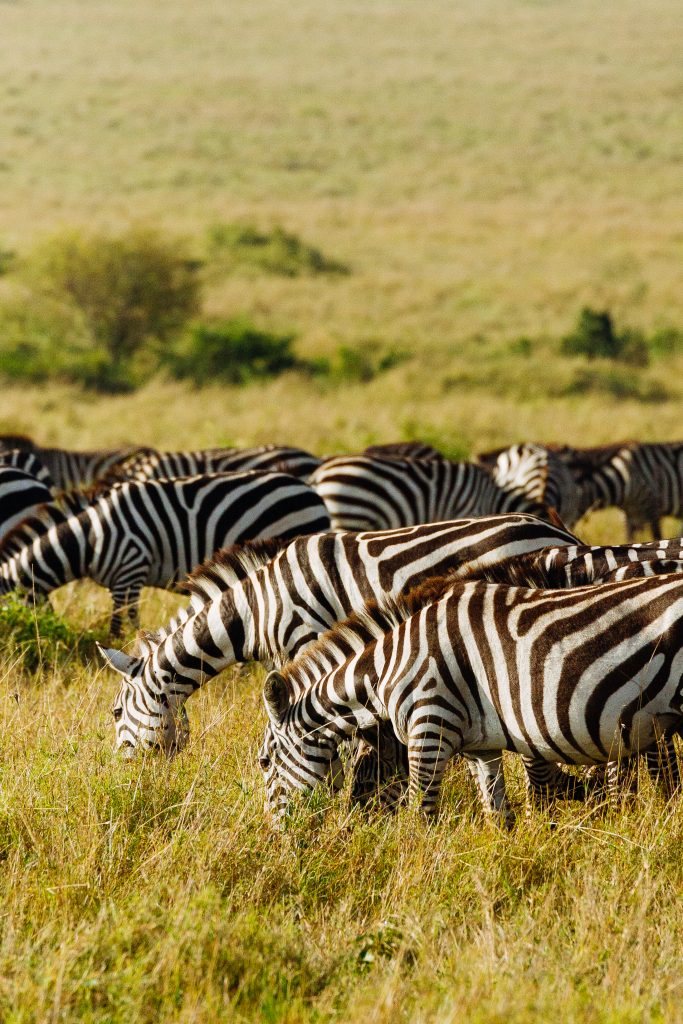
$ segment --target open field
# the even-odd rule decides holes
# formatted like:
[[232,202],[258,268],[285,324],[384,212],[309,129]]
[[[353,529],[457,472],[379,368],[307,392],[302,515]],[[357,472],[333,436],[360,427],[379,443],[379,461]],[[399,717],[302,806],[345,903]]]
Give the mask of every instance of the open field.
[[[683,356],[655,358],[644,368],[562,357],[556,342],[584,305],[610,308],[624,325],[680,327],[682,258],[680,5],[675,0],[587,2],[390,0],[384,2],[159,0],[19,0],[0,4],[0,245],[26,254],[47,232],[69,225],[120,227],[141,221],[182,233],[200,250],[210,226],[230,221],[283,226],[352,268],[349,276],[289,278],[242,272],[209,280],[205,312],[297,330],[302,354],[328,354],[341,344],[395,346],[410,358],[368,382],[326,383],[292,373],[266,384],[196,391],[158,378],[132,395],[104,397],[61,386],[1,389],[0,431],[25,431],[46,444],[87,447],[129,440],[167,447],[290,441],[319,452],[350,451],[372,442],[422,436],[457,457],[520,438],[588,444],[623,438],[681,438]],[[26,673],[13,653],[1,651],[0,673],[0,1020],[9,1024],[50,1021],[141,1022],[526,1022],[553,1019],[600,1024],[683,1021],[683,801],[667,806],[647,783],[634,805],[608,810],[571,805],[521,821],[508,836],[483,821],[464,770],[455,765],[445,788],[443,819],[430,829],[406,812],[393,820],[349,815],[346,802],[320,799],[277,838],[265,826],[256,749],[262,733],[261,668],[227,672],[189,702],[194,741],[173,763],[118,763],[112,758],[114,678],[94,661],[76,660],[44,673]],[[109,609],[102,590],[80,583],[57,593],[53,604],[77,628],[103,629]],[[590,541],[622,540],[620,517],[603,512],[577,528]],[[179,598],[147,590],[141,618],[150,629],[174,612]],[[511,795],[521,810],[522,776],[511,762]],[[15,286],[2,278],[0,300]]]

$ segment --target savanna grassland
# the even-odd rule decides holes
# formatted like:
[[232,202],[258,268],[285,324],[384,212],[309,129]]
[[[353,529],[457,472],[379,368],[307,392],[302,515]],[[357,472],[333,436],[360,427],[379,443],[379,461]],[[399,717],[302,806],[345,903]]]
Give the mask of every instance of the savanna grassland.
[[[365,380],[322,380],[294,372],[252,386],[194,388],[157,375],[132,394],[103,395],[62,385],[1,387],[0,430],[29,432],[42,442],[85,447],[128,440],[168,447],[281,440],[324,452],[354,450],[369,442],[422,436],[456,455],[523,438],[590,444],[626,437],[680,438],[683,355],[656,351],[641,365],[563,356],[559,342],[583,306],[610,309],[618,322],[649,332],[680,326],[683,243],[680,12],[679,3],[435,0],[386,2],[154,0],[18,0],[0,5],[0,245],[22,257],[51,233],[66,227],[113,229],[144,223],[181,236],[203,257],[207,232],[224,222],[283,227],[349,267],[348,274],[288,276],[207,266],[203,310],[209,316],[244,314],[274,330],[294,331],[303,357],[326,356],[345,344],[403,353],[396,365]],[[10,642],[0,654],[0,1018],[3,1022],[312,1021],[638,1022],[683,1020],[683,803],[667,806],[646,781],[636,803],[618,808],[560,807],[502,833],[483,820],[464,772],[453,766],[439,823],[429,828],[410,814],[367,818],[322,795],[295,816],[285,836],[272,836],[264,821],[256,750],[263,727],[260,668],[228,671],[189,702],[194,742],[173,762],[118,763],[112,756],[114,678],[96,662],[88,636],[82,646],[41,647],[38,669]],[[103,639],[108,607],[102,592],[83,582],[61,590],[52,601],[75,635],[90,629]],[[172,614],[180,598],[147,591],[141,618],[150,629]],[[618,516],[603,513],[578,528],[590,540],[622,539]],[[0,301],[15,301],[24,285],[12,273],[0,278]],[[510,762],[511,797],[522,808],[522,778]]]

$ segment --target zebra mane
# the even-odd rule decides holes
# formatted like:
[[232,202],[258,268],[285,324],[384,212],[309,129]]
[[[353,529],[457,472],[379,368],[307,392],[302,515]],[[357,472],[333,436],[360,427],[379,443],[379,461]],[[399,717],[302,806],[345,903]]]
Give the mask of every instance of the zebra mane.
[[[142,630],[138,631],[135,641],[134,654],[139,657],[146,657],[152,654],[169,636],[200,611],[209,602],[205,602],[198,605],[191,603],[186,607],[179,608],[173,617],[165,624],[154,631]],[[232,619],[237,613],[232,595],[228,588],[220,594],[221,605],[225,605],[224,612],[227,618]]]
[[277,554],[292,542],[292,538],[280,538],[248,541],[218,550],[212,557],[201,564],[178,586],[180,590],[203,602],[216,596],[221,592],[243,580],[253,572],[270,562]]
[[[557,589],[556,577],[551,576],[543,561],[539,560],[539,552],[529,552],[523,555],[517,556],[495,564],[486,566],[475,566],[461,574],[458,578],[461,582],[471,581],[478,581],[518,587],[538,589]],[[544,553],[544,560],[548,550],[543,549]]]
[[363,607],[322,634],[281,669],[285,679],[314,667],[320,656],[329,652],[331,648],[349,648],[357,651],[360,642],[366,645],[379,639],[425,607],[441,599],[459,580],[452,570],[441,576],[430,577],[404,594],[394,596],[387,594],[379,601],[369,600]]
[[0,436],[0,446],[4,449],[15,449],[34,452],[36,448],[34,441],[26,435],[18,434],[5,434]]

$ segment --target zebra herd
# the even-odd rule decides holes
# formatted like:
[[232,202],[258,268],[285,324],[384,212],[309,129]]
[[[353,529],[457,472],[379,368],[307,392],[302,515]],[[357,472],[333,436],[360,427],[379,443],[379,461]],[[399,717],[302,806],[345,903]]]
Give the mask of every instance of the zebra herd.
[[[647,771],[669,797],[681,785],[673,739],[683,721],[683,541],[658,539],[661,516],[683,513],[683,445],[627,443],[596,449],[521,444],[455,463],[418,441],[371,447],[359,455],[320,458],[287,446],[163,453],[144,447],[82,453],[39,447],[24,437],[0,437],[0,594],[19,590],[34,602],[70,580],[87,576],[109,589],[113,597],[112,633],[120,633],[125,615],[135,622],[140,591],[144,586],[180,587],[190,594],[189,605],[156,632],[139,634],[134,653],[100,648],[106,663],[123,677],[114,706],[116,748],[128,755],[138,748],[175,753],[190,739],[186,700],[204,683],[232,664],[260,660],[269,671],[264,687],[267,727],[259,755],[271,817],[280,823],[295,792],[308,792],[324,780],[337,789],[351,763],[351,801],[392,810],[405,798],[428,814],[435,812],[445,766],[462,753],[480,791],[483,808],[506,824],[512,820],[502,766],[503,750],[522,755],[530,800],[581,799],[594,790],[619,791],[624,773],[642,754]],[[586,546],[569,530],[588,509],[613,505],[625,511],[629,544],[606,547]],[[633,530],[650,524],[655,540],[634,545]],[[582,776],[567,770],[567,765],[595,766]]]

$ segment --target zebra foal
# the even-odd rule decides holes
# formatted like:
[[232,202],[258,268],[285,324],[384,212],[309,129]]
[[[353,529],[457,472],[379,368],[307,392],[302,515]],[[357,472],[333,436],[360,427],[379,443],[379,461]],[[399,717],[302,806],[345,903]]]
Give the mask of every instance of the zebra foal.
[[[501,754],[506,749],[540,760],[579,764],[599,764],[644,750],[683,724],[683,578],[665,575],[563,591],[530,590],[480,582],[458,583],[439,600],[414,612],[410,602],[394,601],[395,628],[309,685],[310,661],[305,652],[286,669],[269,674],[263,693],[269,721],[258,759],[266,779],[267,805],[276,822],[282,818],[294,791],[309,791],[326,778],[339,785],[338,743],[353,734],[389,720],[398,739],[407,747],[410,802],[434,814],[446,765],[456,754],[475,753],[497,772],[490,796],[496,812],[504,817],[506,806]],[[322,639],[318,648],[337,642],[334,629]]]

